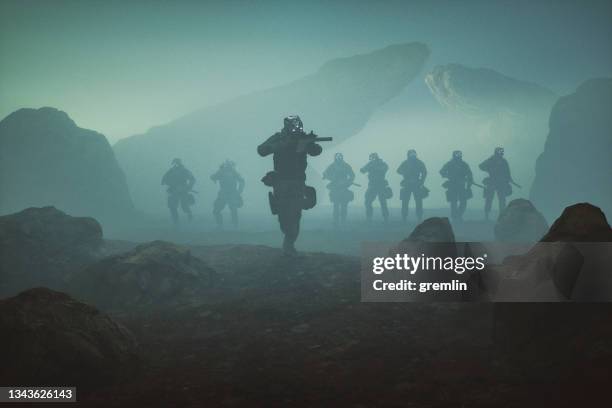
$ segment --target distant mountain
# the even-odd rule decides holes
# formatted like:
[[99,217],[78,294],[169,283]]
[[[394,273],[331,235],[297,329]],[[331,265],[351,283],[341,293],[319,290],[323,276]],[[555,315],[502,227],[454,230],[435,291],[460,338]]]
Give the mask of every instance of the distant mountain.
[[537,160],[536,175],[531,191],[531,198],[535,205],[546,214],[557,214],[566,206],[579,202],[590,202],[599,207],[610,217],[612,210],[612,78],[590,79],[580,85],[574,93],[560,98],[553,108],[550,116],[549,131],[544,150]]
[[[431,92],[438,102],[448,110],[462,115],[478,124],[479,130],[462,143],[468,145],[473,142],[487,148],[486,155],[491,155],[496,146],[506,147],[506,153],[516,179],[527,191],[533,181],[537,156],[543,149],[547,123],[551,108],[558,96],[552,91],[540,85],[515,79],[493,70],[484,68],[472,68],[457,64],[450,64],[436,67],[425,76],[425,81]],[[486,157],[478,157],[474,159],[478,163]],[[480,178],[481,173],[477,170],[476,177]]]
[[95,131],[79,128],[66,113],[50,107],[37,109],[19,109],[0,121],[0,213],[10,213],[34,206],[54,206],[72,215],[83,215],[96,217],[103,221],[127,217],[134,210],[124,175],[106,138]]
[[[200,191],[199,198],[204,200],[203,207],[209,207],[216,189],[209,177],[224,159],[229,158],[237,162],[238,169],[246,177],[245,206],[261,207],[266,201],[264,190],[258,181],[272,165],[271,160],[257,157],[256,146],[281,128],[283,117],[292,114],[300,115],[307,130],[311,129],[321,136],[333,136],[335,143],[346,139],[360,131],[376,109],[399,93],[420,71],[429,55],[428,47],[419,43],[393,45],[367,54],[332,60],[323,65],[317,72],[285,85],[249,94],[224,103],[197,111],[166,125],[154,128],[143,134],[121,140],[113,147],[118,159],[126,173],[136,207],[149,211],[165,211],[165,198],[160,183],[161,177],[174,157],[180,157],[199,180],[196,189]],[[310,176],[309,184],[320,184],[320,178]]]

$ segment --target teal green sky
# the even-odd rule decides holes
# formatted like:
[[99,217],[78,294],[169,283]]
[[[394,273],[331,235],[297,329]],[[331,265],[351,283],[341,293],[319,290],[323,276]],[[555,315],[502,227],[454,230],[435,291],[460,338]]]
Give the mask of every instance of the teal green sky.
[[441,63],[457,62],[472,66],[490,67],[511,76],[540,83],[560,93],[569,92],[587,78],[612,75],[612,1],[535,0],[531,1],[374,1],[299,2],[229,1],[220,2],[184,1],[61,1],[1,0],[0,8],[0,118],[21,107],[52,106],[64,110],[81,126],[101,131],[112,141],[140,132],[204,106],[216,103],[238,95],[284,83],[312,72],[328,59],[367,51],[400,42],[421,41],[431,46],[432,54],[428,67]]

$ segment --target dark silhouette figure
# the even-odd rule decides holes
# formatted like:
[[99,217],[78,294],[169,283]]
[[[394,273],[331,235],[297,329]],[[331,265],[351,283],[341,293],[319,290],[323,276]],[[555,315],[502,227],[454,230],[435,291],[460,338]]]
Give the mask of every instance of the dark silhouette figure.
[[222,211],[227,205],[230,210],[232,225],[238,226],[238,208],[242,208],[243,202],[241,195],[243,191],[245,183],[243,178],[237,171],[235,167],[235,163],[227,159],[211,177],[212,181],[219,183],[219,191],[216,199],[213,205],[213,212],[218,227],[223,226],[223,218]]
[[368,222],[372,220],[373,212],[372,202],[378,197],[382,215],[385,222],[389,219],[389,213],[386,201],[392,197],[392,191],[385,177],[388,170],[388,165],[381,159],[379,157],[377,153],[371,153],[369,156],[369,162],[360,169],[360,173],[368,173],[368,187],[365,194],[365,199],[366,217]]
[[495,194],[497,193],[500,215],[506,204],[506,197],[512,194],[512,189],[511,182],[513,182],[507,160],[504,157],[504,150],[501,146],[494,149],[494,154],[480,164],[478,168],[490,174],[483,181],[484,188],[483,193],[485,200],[485,219],[488,220]]
[[447,189],[446,194],[446,198],[451,207],[451,219],[455,221],[461,220],[466,209],[467,201],[473,196],[471,188],[473,182],[473,178],[471,170],[468,164],[462,160],[462,151],[454,151],[451,160],[446,163],[440,171],[441,176],[447,179],[442,186]]
[[349,189],[354,183],[355,175],[350,165],[345,162],[341,153],[336,153],[333,163],[329,165],[323,173],[323,178],[330,181],[327,186],[329,193],[330,200],[333,204],[333,217],[334,225],[337,226],[346,222],[348,203],[354,199],[354,193]]
[[401,184],[400,199],[402,203],[402,207],[401,212],[403,221],[406,223],[409,211],[409,203],[411,195],[414,197],[417,218],[420,222],[423,218],[423,199],[428,196],[429,191],[424,185],[427,174],[426,168],[423,162],[417,158],[417,152],[412,149],[408,151],[406,160],[402,162],[397,171],[403,178]]
[[307,156],[317,156],[321,154],[322,148],[316,141],[332,140],[328,138],[318,138],[313,133],[305,134],[300,116],[289,116],[284,119],[284,126],[282,130],[274,134],[258,147],[258,154],[264,157],[273,154],[274,171],[268,172],[262,180],[265,185],[273,187],[273,191],[269,193],[270,206],[272,214],[277,215],[281,230],[284,235],[283,250],[286,255],[293,256],[297,254],[294,245],[299,233],[301,214],[302,210],[312,208],[316,203],[316,190],[305,184],[306,176]]
[[164,174],[161,184],[167,186],[168,200],[168,207],[170,211],[173,222],[177,225],[179,220],[178,211],[179,204],[185,213],[190,221],[192,218],[191,206],[195,203],[195,199],[192,193],[192,189],[196,181],[193,175],[182,163],[180,159],[176,158],[171,163],[172,167]]

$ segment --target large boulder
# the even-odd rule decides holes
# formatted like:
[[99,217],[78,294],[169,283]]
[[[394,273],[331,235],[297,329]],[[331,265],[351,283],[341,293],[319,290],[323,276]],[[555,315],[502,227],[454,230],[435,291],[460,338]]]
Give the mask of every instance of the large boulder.
[[[160,179],[174,157],[180,157],[199,180],[207,180],[223,159],[231,158],[246,179],[245,201],[263,210],[264,202],[257,190],[248,186],[260,185],[259,180],[272,166],[271,160],[257,157],[256,146],[281,129],[285,115],[300,114],[307,130],[311,129],[321,136],[333,136],[334,143],[347,139],[361,130],[374,112],[383,104],[399,94],[420,71],[429,55],[429,49],[422,43],[409,43],[390,46],[370,53],[332,60],[324,64],[318,71],[285,85],[252,93],[218,105],[199,110],[165,125],[153,128],[145,133],[120,140],[113,146],[118,159],[126,173],[134,201],[138,208],[157,212],[166,211]],[[216,186],[209,182],[198,182],[199,199],[212,201],[216,193]],[[320,177],[310,173],[308,182],[321,184]],[[318,159],[312,159],[309,168]]]
[[0,217],[0,296],[13,295],[24,289],[36,286],[47,286],[61,290],[65,284],[65,278],[100,256],[103,243],[101,226],[92,218],[69,216],[53,207],[30,208],[15,214]]
[[541,239],[548,229],[548,225],[544,217],[533,205],[529,200],[523,199],[517,199],[510,202],[507,206],[501,213],[494,228],[495,237],[498,241],[511,242],[536,242]]
[[0,358],[3,362],[0,366],[0,382],[4,384],[27,385],[55,385],[94,386],[119,379],[138,368],[137,344],[132,335],[127,329],[93,307],[78,301],[63,293],[44,288],[35,288],[24,292],[12,298],[0,300]]
[[95,131],[79,128],[65,112],[49,107],[37,109],[19,109],[0,121],[0,213],[11,213],[31,206],[55,206],[73,215],[82,216],[92,216],[104,221],[128,216],[133,208],[125,177],[106,138]]
[[547,216],[555,216],[565,207],[574,203],[588,201],[598,206],[609,215],[612,210],[612,162],[610,155],[612,148],[612,78],[589,80],[580,85],[574,93],[560,98],[553,108],[549,119],[549,131],[544,150],[537,160],[535,180],[530,192],[530,200]]
[[204,262],[191,254],[190,249],[161,241],[154,241],[139,246],[125,253],[108,257],[90,265],[74,276],[70,283],[71,292],[105,310],[119,310],[164,307],[177,307],[206,301],[206,291],[212,287],[216,278],[216,272]]
[[571,242],[612,242],[612,230],[604,214],[601,209],[589,203],[578,203],[564,209],[562,214],[553,224],[548,232],[542,239],[543,242],[570,241]]

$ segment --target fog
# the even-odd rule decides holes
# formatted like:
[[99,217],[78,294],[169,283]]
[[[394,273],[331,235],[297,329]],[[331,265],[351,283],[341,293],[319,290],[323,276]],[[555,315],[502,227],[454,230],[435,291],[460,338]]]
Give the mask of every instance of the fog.
[[[607,1],[446,1],[262,2],[232,1],[223,2],[5,1],[0,5],[0,118],[22,108],[53,107],[65,112],[80,127],[102,133],[112,146],[136,210],[159,217],[166,214],[165,192],[158,182],[174,157],[182,157],[198,180],[196,213],[209,215],[217,187],[207,179],[225,158],[234,159],[246,180],[245,211],[261,214],[267,212],[264,186],[259,181],[272,161],[256,156],[255,146],[280,129],[285,114],[301,114],[307,129],[336,140],[324,146],[323,155],[310,161],[309,183],[318,188],[321,205],[329,204],[320,174],[339,151],[357,172],[366,163],[369,152],[377,152],[390,165],[389,180],[395,194],[391,207],[397,207],[400,178],[395,172],[408,150],[414,147],[430,172],[426,185],[432,191],[424,206],[436,209],[447,207],[438,172],[454,150],[462,150],[477,183],[486,175],[476,167],[498,146],[504,146],[513,175],[522,188],[515,188],[511,198],[529,198],[537,159],[547,142],[549,112],[559,96],[571,94],[587,79],[612,76],[612,25],[612,4]],[[386,64],[381,60],[346,74],[347,84],[327,83],[325,78],[310,90],[330,91],[322,105],[320,94],[311,94],[294,84],[309,83],[329,61],[374,53],[393,45],[420,43],[429,51],[398,76],[380,77]],[[469,74],[450,86],[455,98],[445,102],[426,79],[435,68],[455,63]],[[3,213],[27,205],[57,205],[60,201],[49,197],[2,205]],[[510,92],[482,94],[483,68],[491,71],[491,89],[501,89],[507,78]],[[366,177],[358,174],[354,209],[361,214]],[[470,208],[482,208],[482,193],[475,188]],[[535,105],[536,95],[548,95]],[[88,215],[78,205],[73,212]]]

